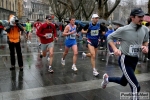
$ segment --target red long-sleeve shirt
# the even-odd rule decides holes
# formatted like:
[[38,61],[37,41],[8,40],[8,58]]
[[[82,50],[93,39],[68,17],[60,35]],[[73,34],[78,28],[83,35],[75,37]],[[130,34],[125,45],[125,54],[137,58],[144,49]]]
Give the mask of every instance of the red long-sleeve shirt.
[[[54,38],[57,37],[56,27],[51,23],[49,24],[45,23],[41,25],[37,31],[37,35],[40,39],[42,44],[46,44],[54,41]],[[48,39],[43,36],[48,33],[52,33],[54,35],[52,37]]]

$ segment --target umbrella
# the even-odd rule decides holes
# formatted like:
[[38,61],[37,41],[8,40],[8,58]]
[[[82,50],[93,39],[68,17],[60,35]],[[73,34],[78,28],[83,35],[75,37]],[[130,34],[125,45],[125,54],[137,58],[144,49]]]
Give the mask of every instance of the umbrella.
[[66,23],[69,23],[69,20],[65,20]]
[[109,25],[109,22],[103,19],[99,19],[100,24],[101,23],[106,23],[104,24]]
[[143,19],[144,21],[149,22],[150,22],[150,16],[146,16],[146,14]]
[[59,26],[60,25],[62,25],[62,22],[57,22],[56,24]]
[[10,23],[6,20],[0,20],[0,21],[4,27],[8,25]]
[[80,20],[75,20],[75,24],[77,25],[82,23],[81,22]]
[[115,24],[122,26],[126,25],[125,24],[124,22],[117,20],[113,21],[112,20],[112,24],[117,25]]
[[89,24],[90,21],[80,21],[84,24]]

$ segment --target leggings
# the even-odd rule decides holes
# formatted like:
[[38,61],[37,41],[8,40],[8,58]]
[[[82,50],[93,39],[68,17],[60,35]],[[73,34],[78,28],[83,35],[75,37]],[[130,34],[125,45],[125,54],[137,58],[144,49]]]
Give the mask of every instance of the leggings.
[[15,66],[15,61],[16,63],[15,58],[15,50],[16,50],[18,61],[18,63],[19,67],[23,67],[23,62],[21,49],[20,42],[16,43],[9,43],[10,57],[12,67],[13,66]]
[[[140,90],[140,86],[138,82],[134,73],[138,60],[138,57],[133,57],[122,54],[119,58],[118,63],[119,61],[119,65],[123,73],[122,77],[109,77],[108,80],[110,82],[114,82],[119,84],[123,86],[126,86],[128,82],[131,88],[132,93],[134,94],[139,92]],[[133,100],[138,100],[137,96],[135,96],[137,95],[133,96]]]

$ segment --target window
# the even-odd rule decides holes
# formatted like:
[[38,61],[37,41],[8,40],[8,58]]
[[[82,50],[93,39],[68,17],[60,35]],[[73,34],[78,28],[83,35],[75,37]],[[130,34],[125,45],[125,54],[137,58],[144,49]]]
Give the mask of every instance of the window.
[[7,0],[6,0],[5,7],[7,10]]
[[4,5],[3,1],[4,0],[1,0],[1,6],[3,9],[3,3]]
[[11,0],[10,3],[10,10],[12,10],[11,7]]
[[13,8],[13,11],[15,11],[14,6],[15,6],[13,2],[13,6],[12,4]]

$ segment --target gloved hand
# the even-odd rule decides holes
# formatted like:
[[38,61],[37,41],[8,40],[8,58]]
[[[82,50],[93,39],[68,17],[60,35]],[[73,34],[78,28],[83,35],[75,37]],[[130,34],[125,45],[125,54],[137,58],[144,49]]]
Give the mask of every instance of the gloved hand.
[[7,33],[9,33],[11,29],[13,26],[11,25],[9,25],[4,28]]

